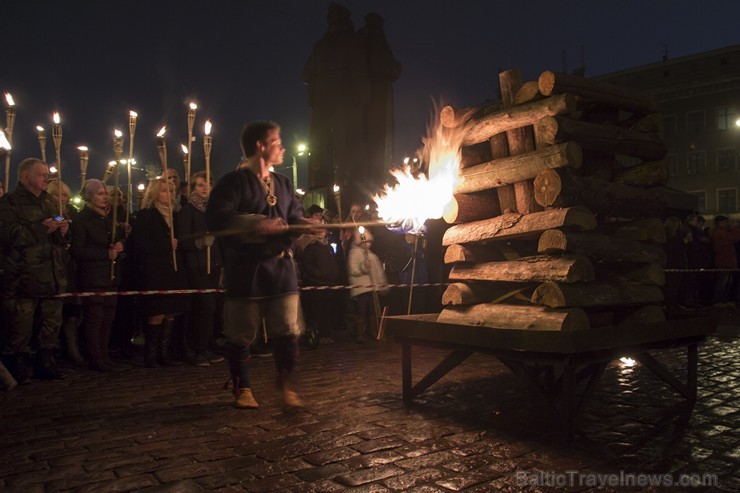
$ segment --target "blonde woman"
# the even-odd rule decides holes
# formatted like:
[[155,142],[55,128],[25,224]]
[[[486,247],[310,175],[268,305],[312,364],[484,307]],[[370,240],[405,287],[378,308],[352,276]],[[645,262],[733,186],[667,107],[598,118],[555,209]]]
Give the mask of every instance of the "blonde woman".
[[[138,213],[132,236],[138,262],[138,279],[140,288],[144,290],[162,290],[183,289],[188,285],[178,251],[178,240],[171,237],[174,226],[175,215],[171,206],[175,193],[175,186],[161,178],[155,178],[150,182],[143,199],[142,208]],[[146,295],[142,297],[142,310],[146,319],[145,332],[145,363],[146,367],[168,366],[172,364],[170,353],[174,315],[189,310],[188,296],[180,295]]]

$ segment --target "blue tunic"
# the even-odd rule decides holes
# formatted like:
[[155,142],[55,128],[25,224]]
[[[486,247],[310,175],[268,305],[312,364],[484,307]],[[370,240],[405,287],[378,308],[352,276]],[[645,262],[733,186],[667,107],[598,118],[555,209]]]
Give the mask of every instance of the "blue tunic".
[[[292,243],[290,234],[265,236],[266,242],[256,243],[246,234],[223,237],[224,269],[224,283],[227,297],[264,298],[298,292],[297,277],[292,258],[289,254]],[[218,181],[210,195],[206,210],[206,217],[209,230],[215,232],[226,229],[244,227],[243,215],[258,214],[271,218],[283,218],[288,224],[305,223],[302,204],[296,198],[291,184],[287,177],[271,172],[277,204],[271,207],[266,203],[266,194],[258,178],[251,170],[245,168],[227,174]]]

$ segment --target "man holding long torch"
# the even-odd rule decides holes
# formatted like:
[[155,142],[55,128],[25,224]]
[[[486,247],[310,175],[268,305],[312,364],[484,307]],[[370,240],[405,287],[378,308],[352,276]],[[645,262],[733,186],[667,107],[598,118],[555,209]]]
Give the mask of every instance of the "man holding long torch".
[[303,403],[293,389],[293,375],[299,351],[298,338],[302,330],[302,320],[296,273],[292,257],[289,224],[304,223],[302,205],[296,198],[292,185],[287,177],[270,172],[270,167],[281,165],[285,151],[280,138],[280,128],[275,122],[252,122],[245,127],[241,136],[242,151],[247,160],[244,166],[222,177],[213,189],[206,210],[208,229],[213,232],[235,228],[244,229],[244,234],[225,237],[223,241],[226,300],[224,306],[224,332],[228,340],[227,347],[236,408],[253,409],[260,407],[252,392],[249,375],[250,344],[254,341],[264,318],[268,332],[273,342],[278,384],[286,407],[302,407]]

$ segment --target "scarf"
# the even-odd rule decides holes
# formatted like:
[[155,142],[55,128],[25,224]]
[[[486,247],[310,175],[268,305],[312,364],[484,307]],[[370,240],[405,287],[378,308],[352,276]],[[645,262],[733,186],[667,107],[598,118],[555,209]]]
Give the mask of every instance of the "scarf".
[[208,197],[203,198],[192,191],[188,198],[190,203],[198,210],[201,212],[205,212],[208,199]]
[[170,209],[168,206],[160,204],[159,202],[155,202],[155,206],[156,208],[160,213],[163,217],[169,228],[172,230],[172,226],[170,213]]

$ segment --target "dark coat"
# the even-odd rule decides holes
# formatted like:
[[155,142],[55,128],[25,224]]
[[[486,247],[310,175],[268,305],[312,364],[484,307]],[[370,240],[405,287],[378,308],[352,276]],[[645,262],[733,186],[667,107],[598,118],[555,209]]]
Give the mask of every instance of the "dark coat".
[[[141,290],[168,290],[187,289],[188,285],[184,267],[182,263],[180,254],[176,254],[177,264],[177,272],[174,267],[170,234],[170,230],[165,220],[156,208],[149,208],[138,211],[136,222],[129,241],[133,241],[136,254],[137,267],[136,272],[136,283]],[[147,295],[143,297],[144,315],[169,314],[188,310],[189,305],[187,297],[176,295],[159,296]]]
[[[225,237],[222,242],[224,258],[224,285],[227,296],[260,298],[298,292],[296,271],[290,254],[292,241],[289,234],[269,236],[259,243],[245,234]],[[289,224],[304,223],[303,207],[296,197],[288,178],[279,174],[271,173],[277,202],[272,208],[266,204],[266,195],[258,178],[250,169],[244,168],[226,175],[219,180],[211,193],[206,210],[208,229],[215,232],[231,228],[243,228],[250,218],[244,216],[257,214],[270,218],[282,218]]]
[[[72,232],[71,253],[76,263],[77,285],[78,289],[107,290],[116,288],[120,279],[119,268],[119,261],[115,262],[115,277],[111,280],[111,262],[108,256],[108,250],[111,243],[112,219],[110,215],[102,216],[90,208],[85,207],[77,215],[71,226]],[[118,242],[123,236],[123,232],[120,227],[117,233]]]
[[[176,227],[176,235],[178,239],[178,250],[183,256],[185,268],[189,270],[207,271],[207,250],[205,247],[200,249],[196,247],[196,235],[204,233],[208,231],[206,223],[206,213],[199,210],[191,204],[187,202],[182,208],[177,216]],[[211,260],[211,273],[218,272],[222,264],[222,256],[220,250],[219,243],[217,242],[210,248]]]
[[62,257],[68,241],[58,231],[50,235],[42,221],[57,216],[58,211],[52,208],[47,193],[43,191],[38,198],[19,183],[15,189],[0,198],[0,244],[2,248],[2,264],[4,272],[4,293],[9,296],[31,296],[57,294],[66,290],[65,264]]
[[300,264],[303,283],[308,286],[330,286],[337,285],[340,279],[339,274],[339,270],[333,249],[330,244],[321,242],[317,239],[305,246],[303,258]]

